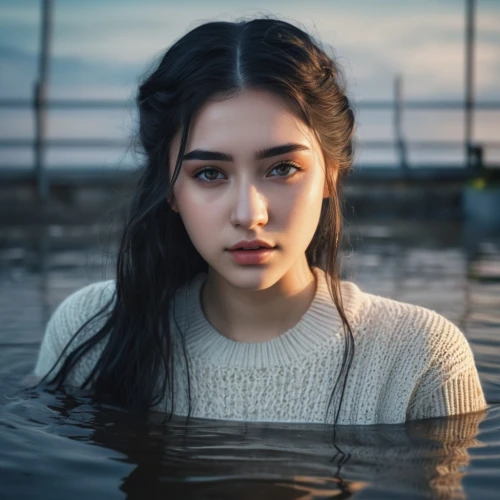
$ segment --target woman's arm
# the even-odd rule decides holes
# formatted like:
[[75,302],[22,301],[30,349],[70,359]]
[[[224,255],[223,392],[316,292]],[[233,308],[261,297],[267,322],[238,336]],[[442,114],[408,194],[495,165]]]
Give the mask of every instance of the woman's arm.
[[433,357],[429,368],[423,375],[412,396],[407,412],[407,420],[437,417],[477,412],[486,409],[487,405],[481,385],[471,348],[463,333],[448,320],[444,320],[443,331],[430,339],[430,343],[433,348]]
[[33,373],[33,378],[39,381],[48,374],[52,375],[56,374],[67,356],[72,350],[97,331],[102,322],[93,322],[80,332],[77,339],[73,340],[73,338],[80,328],[99,311],[112,296],[114,289],[114,280],[109,280],[91,284],[75,292],[66,298],[55,310],[48,322]]

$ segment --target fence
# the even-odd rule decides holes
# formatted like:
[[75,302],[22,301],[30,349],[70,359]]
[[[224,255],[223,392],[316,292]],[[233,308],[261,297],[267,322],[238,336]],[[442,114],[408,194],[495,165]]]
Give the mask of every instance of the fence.
[[[490,141],[474,142],[466,139],[454,141],[434,140],[405,140],[403,128],[403,115],[406,110],[447,110],[464,111],[464,102],[460,101],[415,100],[403,101],[401,96],[399,79],[396,79],[394,99],[383,101],[364,101],[354,104],[359,110],[382,111],[392,110],[393,138],[386,140],[367,140],[362,142],[363,147],[369,149],[396,149],[398,159],[398,169],[384,165],[371,165],[368,169],[360,165],[355,169],[357,177],[410,179],[417,178],[433,178],[462,179],[477,175],[479,168],[497,166],[484,164],[484,151],[490,148],[500,150],[500,141]],[[127,142],[115,139],[97,138],[86,139],[74,138],[45,139],[42,134],[37,138],[0,138],[0,151],[6,148],[30,148],[34,150],[35,158],[33,167],[27,166],[20,168],[0,168],[0,178],[3,182],[32,181],[46,191],[51,180],[62,178],[76,182],[87,182],[97,175],[102,179],[108,178],[112,180],[118,173],[109,173],[106,178],[106,168],[74,168],[58,169],[52,172],[44,166],[44,153],[47,148],[106,148],[127,147]],[[0,99],[0,109],[32,109],[34,118],[37,123],[47,109],[71,109],[75,110],[88,109],[102,110],[125,109],[126,101],[92,100],[52,100],[45,103],[27,99]],[[409,147],[430,151],[461,147],[465,152],[466,161],[462,164],[453,165],[441,163],[423,166],[418,164],[409,164],[407,151]],[[500,102],[475,102],[474,109],[484,111],[500,111]]]
[[[359,110],[393,110],[393,137],[389,140],[363,141],[363,147],[373,149],[396,148],[398,159],[398,168],[392,168],[385,165],[371,165],[369,169],[357,164],[353,178],[387,178],[411,180],[418,179],[465,179],[477,175],[482,168],[499,166],[484,164],[484,151],[490,148],[500,150],[500,141],[489,141],[473,142],[472,137],[474,110],[500,111],[500,102],[473,102],[475,20],[476,0],[465,0],[465,99],[456,101],[420,100],[404,101],[402,94],[402,83],[399,77],[395,78],[393,99],[384,101],[363,101],[355,104]],[[89,182],[98,177],[101,182],[107,179],[111,182],[116,181],[121,173],[104,168],[74,168],[47,170],[44,160],[46,148],[82,148],[125,147],[127,143],[117,140],[96,138],[92,139],[46,139],[45,134],[46,109],[115,109],[125,107],[126,103],[121,101],[89,100],[46,100],[46,94],[53,8],[53,0],[41,0],[42,8],[39,70],[33,99],[0,99],[0,109],[32,109],[35,126],[35,139],[0,139],[0,150],[11,147],[33,148],[34,152],[33,168],[0,168],[0,179],[4,182],[36,182],[40,199],[46,199],[49,195],[49,184],[56,181]],[[402,122],[405,110],[449,110],[464,111],[465,138],[460,141],[410,141],[405,139]],[[453,165],[445,164],[426,165],[410,164],[407,153],[409,147],[431,150],[457,147],[464,148],[465,162]]]

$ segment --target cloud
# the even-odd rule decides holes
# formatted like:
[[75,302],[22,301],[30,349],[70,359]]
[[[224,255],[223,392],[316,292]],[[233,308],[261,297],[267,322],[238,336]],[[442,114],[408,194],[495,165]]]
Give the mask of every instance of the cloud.
[[[124,86],[129,89],[135,84],[138,75],[175,40],[197,24],[209,20],[231,20],[241,16],[271,13],[292,21],[300,21],[306,29],[334,47],[339,61],[344,68],[356,96],[368,97],[391,96],[394,74],[402,74],[405,81],[405,93],[408,98],[450,96],[458,98],[463,95],[464,13],[462,4],[458,9],[456,2],[439,2],[423,1],[404,8],[400,2],[380,2],[375,9],[373,3],[365,1],[335,2],[312,1],[306,4],[277,1],[270,2],[254,1],[251,9],[245,9],[242,1],[185,2],[175,4],[150,0],[139,5],[131,1],[83,2],[68,1],[55,3],[52,51],[55,58],[52,71],[53,83],[62,93],[68,93],[64,86],[78,86],[81,91],[92,85],[92,96],[99,87]],[[500,98],[500,9],[483,2],[478,8],[477,91],[479,95]],[[16,39],[26,51],[31,50],[23,40],[27,37],[14,34],[20,25],[35,32],[39,9],[27,9],[27,3],[20,2],[20,6],[1,11],[7,21],[1,21],[0,28],[9,28],[5,36]],[[57,62],[68,64],[67,70]]]
[[27,97],[32,95],[33,91],[33,84],[35,80],[36,64],[36,59],[33,54],[20,50],[9,47],[0,47],[0,74],[3,76],[0,79],[0,96],[3,97],[7,96],[12,97]]
[[[73,97],[86,98],[95,97],[121,99],[128,98],[132,90],[132,85],[137,80],[139,71],[136,66],[129,64],[107,64],[101,61],[90,60],[81,57],[59,56],[54,55],[50,60],[49,83],[51,93],[58,97]],[[15,48],[0,46],[0,72],[3,76],[0,80],[0,97],[32,98],[34,84],[37,78],[37,56],[29,52]]]
[[[355,79],[357,89],[364,95],[378,96],[383,92],[372,83],[379,82],[390,86],[394,75],[399,72],[408,79],[407,91],[408,97],[435,96],[449,96],[458,97],[463,94],[464,24],[464,11],[452,4],[432,5],[428,2],[412,5],[412,9],[375,9],[365,2],[358,2],[353,5],[317,2],[311,5],[275,3],[275,11],[279,16],[292,20],[300,20],[305,28],[335,48],[337,56],[350,78]],[[226,2],[197,3],[194,10],[193,2],[173,5],[150,2],[139,7],[128,3],[114,10],[105,4],[58,9],[54,36],[54,54],[60,57],[75,57],[108,65],[133,65],[139,72],[177,38],[196,25],[207,20],[230,20],[240,16],[266,12],[269,3],[257,2],[252,9],[242,9],[237,2],[229,8]],[[500,33],[494,28],[500,25],[500,13],[493,12],[479,19],[480,28],[485,35],[479,42],[477,49],[478,63],[481,69],[477,75],[477,91],[491,94],[500,81]]]

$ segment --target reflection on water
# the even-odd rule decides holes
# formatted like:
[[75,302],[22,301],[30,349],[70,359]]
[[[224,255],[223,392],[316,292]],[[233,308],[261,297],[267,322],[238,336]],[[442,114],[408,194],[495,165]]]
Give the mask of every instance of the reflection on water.
[[94,406],[86,397],[20,390],[19,382],[33,365],[46,320],[58,303],[71,292],[91,282],[112,277],[115,247],[98,227],[48,228],[27,231],[21,228],[6,228],[0,241],[0,496],[7,498],[87,498],[93,495],[105,498],[270,498],[274,499],[359,498],[494,498],[499,488],[498,467],[500,456],[500,388],[498,381],[500,345],[500,239],[493,237],[464,241],[461,227],[395,224],[350,228],[352,252],[345,260],[345,276],[357,282],[364,290],[431,307],[462,327],[471,343],[490,408],[484,413],[396,425],[337,427],[317,425],[244,423],[197,419],[165,421],[165,416],[155,412],[144,422],[116,408]]
[[[3,468],[9,479],[3,486],[5,493],[29,495],[32,491],[50,491],[50,498],[63,488],[66,495],[70,492],[85,497],[104,491],[112,497],[122,491],[129,498],[254,498],[258,495],[267,498],[345,498],[364,490],[372,498],[405,497],[465,498],[462,481],[474,451],[485,447],[478,438],[478,427],[485,414],[479,413],[444,419],[432,419],[400,425],[338,427],[334,434],[330,425],[264,424],[193,419],[188,423],[181,419],[166,420],[163,414],[153,414],[144,423],[117,409],[98,409],[83,398],[31,393],[31,399],[9,402],[3,409],[2,424],[6,427],[0,434]],[[27,483],[17,481],[26,471],[30,471],[31,481]]]

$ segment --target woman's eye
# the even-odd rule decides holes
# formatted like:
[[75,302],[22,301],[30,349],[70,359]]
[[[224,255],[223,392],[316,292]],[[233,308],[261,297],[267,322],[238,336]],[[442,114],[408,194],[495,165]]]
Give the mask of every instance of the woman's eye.
[[[296,174],[301,168],[291,162],[282,162],[272,168],[271,172],[277,171],[276,172],[277,175],[270,175],[273,177],[289,178]],[[223,174],[217,169],[213,167],[205,167],[194,174],[193,177],[202,180],[203,182],[210,183],[224,178]],[[218,178],[218,175],[223,176]],[[293,169],[292,173],[290,171]]]
[[[217,169],[210,167],[208,167],[201,170],[194,174],[194,177],[197,178],[201,179],[206,182],[208,182],[218,180],[217,175],[217,174],[221,174],[220,173]],[[206,177],[201,177],[203,175]]]
[[[300,168],[293,163],[289,162],[285,162],[279,164],[272,169],[272,171],[275,171],[279,174],[275,176],[278,177],[290,177],[294,175],[297,171],[301,170]],[[294,169],[291,176],[290,174],[289,176],[290,170],[290,169]]]

